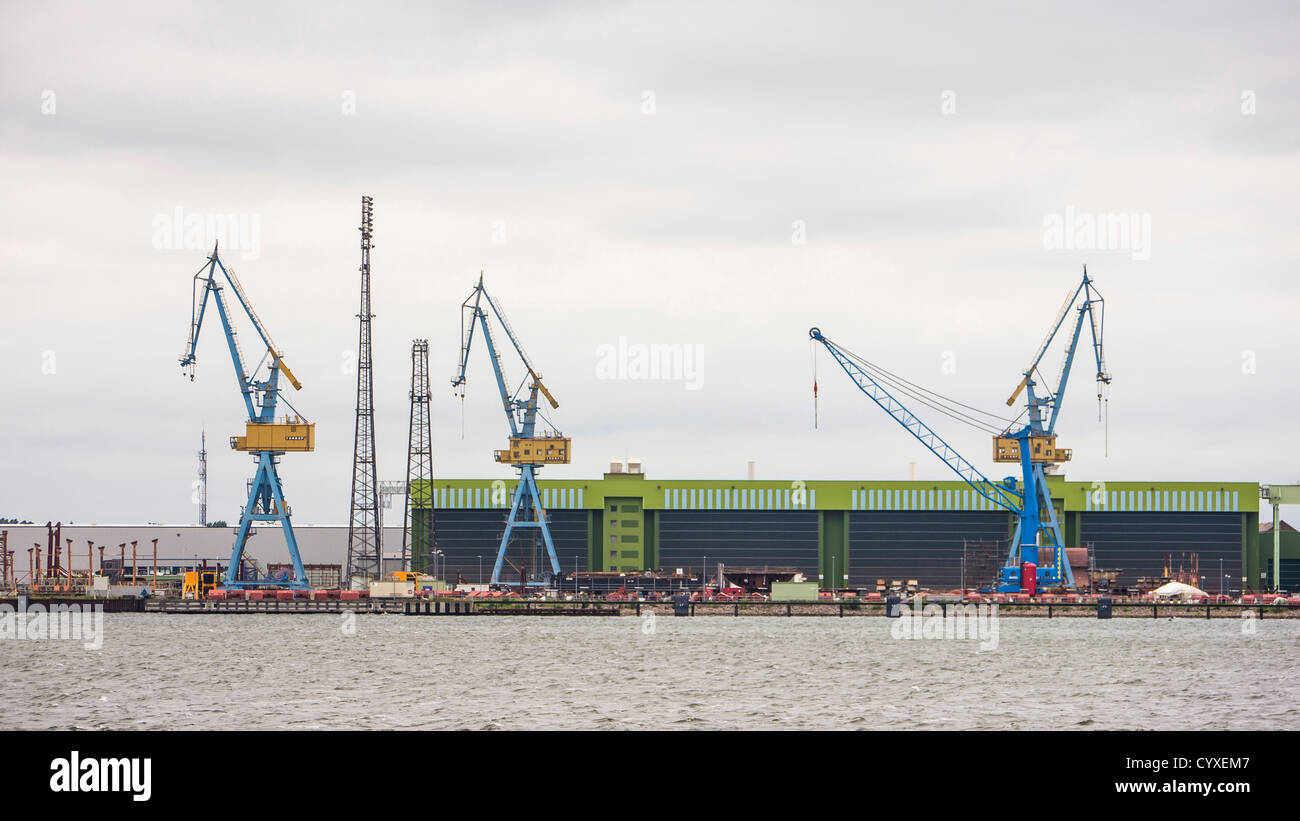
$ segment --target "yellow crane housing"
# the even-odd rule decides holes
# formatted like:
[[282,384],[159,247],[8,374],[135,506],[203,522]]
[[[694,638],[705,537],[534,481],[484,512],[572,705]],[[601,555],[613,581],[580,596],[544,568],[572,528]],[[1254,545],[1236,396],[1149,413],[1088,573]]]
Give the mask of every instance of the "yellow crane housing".
[[509,449],[494,451],[496,461],[500,463],[567,464],[571,463],[571,437],[544,436],[543,437],[511,438]]
[[[1028,441],[1031,447],[1031,463],[1053,464],[1069,461],[1072,456],[1072,450],[1056,447],[1056,435],[1029,436]],[[1010,462],[1019,463],[1021,459],[1019,439],[1006,436],[993,436],[993,462]]]
[[230,436],[231,448],[238,451],[306,452],[314,451],[315,431],[315,423],[307,422],[296,416],[280,422],[264,423],[250,422],[246,423],[246,436]]

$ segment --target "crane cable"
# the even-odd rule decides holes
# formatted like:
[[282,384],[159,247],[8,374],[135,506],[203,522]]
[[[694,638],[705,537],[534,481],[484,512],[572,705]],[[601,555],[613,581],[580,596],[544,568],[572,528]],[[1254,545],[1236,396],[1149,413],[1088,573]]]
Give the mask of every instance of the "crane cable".
[[893,373],[882,367],[866,360],[849,351],[845,351],[846,355],[868,368],[875,370],[887,375],[891,378],[947,403],[966,409],[979,414],[1003,421],[1012,421],[995,413],[991,413],[950,398],[911,382],[898,375]]
[[814,415],[814,430],[819,429],[818,414],[818,392],[817,369],[816,347],[815,340],[810,339],[810,354],[812,367],[813,381]]
[[1010,422],[1014,421],[960,402],[911,382],[867,360],[840,346],[835,345],[845,356],[876,376],[879,380],[953,420],[990,434],[999,434],[1000,430],[986,422],[963,413],[950,406],[946,406],[936,403],[945,402],[1002,421]]
[[[917,392],[918,390],[933,394],[942,399],[947,398],[918,386],[914,390],[906,386],[913,384],[837,345],[836,348],[848,358],[852,360],[875,378],[897,391],[904,394],[950,418],[986,433],[997,433],[997,431],[982,421],[945,407],[939,405]],[[959,404],[952,400],[946,400]]]

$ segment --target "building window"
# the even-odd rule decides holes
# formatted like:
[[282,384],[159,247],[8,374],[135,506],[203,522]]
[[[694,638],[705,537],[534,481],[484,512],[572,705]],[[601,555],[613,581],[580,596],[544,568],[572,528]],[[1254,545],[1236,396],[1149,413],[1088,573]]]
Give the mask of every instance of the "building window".
[[618,556],[618,551],[616,550],[610,550],[609,553],[610,558],[617,558]]
[[640,523],[638,520],[622,520],[622,526],[626,528],[635,528],[639,527]]
[[634,543],[639,542],[639,535],[623,535],[620,540],[625,543]]
[[611,535],[610,538],[610,542],[613,543],[617,543],[618,537],[615,535]]

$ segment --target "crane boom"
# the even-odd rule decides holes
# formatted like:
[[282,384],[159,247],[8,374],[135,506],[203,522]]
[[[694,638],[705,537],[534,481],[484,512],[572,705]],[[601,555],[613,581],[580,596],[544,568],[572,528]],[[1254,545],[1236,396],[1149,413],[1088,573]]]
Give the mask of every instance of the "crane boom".
[[1019,516],[1023,505],[1023,496],[1005,483],[994,482],[985,476],[921,420],[913,414],[866,371],[859,366],[836,345],[822,334],[818,328],[811,328],[810,337],[823,345],[864,394],[870,398],[932,452],[977,493],[1007,511]]
[[228,336],[232,338],[232,353],[241,383],[248,383],[247,370],[241,347],[238,342],[237,333],[229,323],[230,312],[215,274],[218,269],[233,290],[240,305],[262,340],[275,365],[289,380],[296,390],[301,390],[302,385],[283,361],[282,352],[275,345],[256,311],[245,294],[233,268],[227,268],[219,258],[218,247],[214,245],[214,250],[208,261],[195,276],[195,290],[203,288],[203,296],[194,300],[192,306],[192,319],[187,349],[180,359],[182,367],[187,367],[192,378],[198,340],[206,310],[208,294],[215,294]]
[[[1026,388],[1030,388],[1029,411],[1032,425],[1037,422],[1034,435],[1052,435],[1054,431],[1086,315],[1092,336],[1092,344],[1096,365],[1096,379],[1100,399],[1103,386],[1112,380],[1105,366],[1103,342],[1104,322],[1104,300],[1088,275],[1085,265],[1081,282],[1066,299],[1033,358],[1022,374],[1022,379],[1007,404],[1011,406]],[[1075,308],[1076,314],[1069,337],[1070,341],[1063,356],[1059,380],[1054,392],[1045,397],[1035,398],[1032,388],[1035,383],[1033,376],[1038,370],[1051,344],[1062,327],[1071,308]],[[1041,424],[1041,415],[1044,410],[1051,411],[1046,425]]]

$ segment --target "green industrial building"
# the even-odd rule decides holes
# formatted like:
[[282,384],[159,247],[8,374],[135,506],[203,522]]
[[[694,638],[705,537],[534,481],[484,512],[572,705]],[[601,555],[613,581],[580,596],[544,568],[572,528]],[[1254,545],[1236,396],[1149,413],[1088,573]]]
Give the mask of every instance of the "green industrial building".
[[[660,480],[637,473],[607,473],[600,479],[539,481],[563,573],[575,571],[695,573],[720,563],[730,567],[791,568],[826,587],[872,587],[878,579],[917,579],[924,588],[975,587],[990,583],[989,551],[996,566],[1004,559],[1012,532],[1012,517],[959,481],[801,481]],[[1259,538],[1260,485],[1247,482],[1091,482],[1051,476],[1048,483],[1068,547],[1090,547],[1095,568],[1116,571],[1119,585],[1164,574],[1172,564],[1187,569],[1195,564],[1207,591],[1260,589],[1261,573],[1271,573],[1272,538]],[[485,581],[494,562],[514,481],[445,479],[416,485],[412,490],[414,527],[425,528],[432,511],[442,573],[452,580]],[[1283,579],[1300,585],[1300,546],[1288,539],[1283,552]],[[544,548],[515,545],[508,554],[516,564],[525,561],[536,570],[546,562]]]

